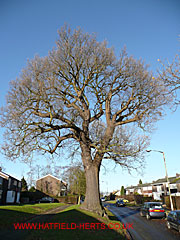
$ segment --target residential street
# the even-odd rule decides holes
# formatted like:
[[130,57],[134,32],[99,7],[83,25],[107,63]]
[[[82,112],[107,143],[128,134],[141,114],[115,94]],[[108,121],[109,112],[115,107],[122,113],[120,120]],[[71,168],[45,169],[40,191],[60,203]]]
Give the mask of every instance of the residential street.
[[108,208],[113,214],[117,216],[119,220],[125,224],[128,223],[133,224],[133,229],[129,229],[130,235],[131,235],[133,240],[176,240],[180,239],[180,235],[177,231],[173,230],[168,230],[166,226],[166,221],[161,219],[152,219],[148,221],[145,217],[141,217],[139,214],[139,210],[134,208],[135,209],[128,207],[116,207],[115,204],[104,204],[104,206]]

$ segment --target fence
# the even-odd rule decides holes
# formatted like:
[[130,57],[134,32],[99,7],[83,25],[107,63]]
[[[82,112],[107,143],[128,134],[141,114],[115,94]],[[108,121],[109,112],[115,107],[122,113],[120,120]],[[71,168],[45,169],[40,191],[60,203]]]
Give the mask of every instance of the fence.
[[78,203],[78,196],[64,196],[62,197],[58,197],[55,199],[59,200],[57,201],[63,203],[76,204]]
[[129,202],[134,201],[134,195],[123,195],[119,196],[116,196],[115,199],[122,198],[127,199]]
[[124,198],[128,200],[130,202],[135,201],[136,204],[143,204],[145,202],[152,201],[152,197],[146,197],[142,195],[137,195],[139,194],[135,195],[137,194],[133,195],[126,195],[116,196],[116,199],[120,198]]
[[22,203],[32,203],[36,202],[40,199],[44,197],[48,197],[49,196],[54,198],[56,202],[66,203],[77,204],[78,200],[78,196],[71,196],[57,197],[50,195],[48,195],[38,190],[34,191],[36,192],[29,192],[27,191],[21,192],[21,196],[20,201]]
[[[176,210],[180,210],[180,196],[172,196],[172,200],[174,209]],[[170,203],[170,197],[169,196],[165,196],[164,198],[163,196],[163,202],[166,204],[167,208],[171,208]]]

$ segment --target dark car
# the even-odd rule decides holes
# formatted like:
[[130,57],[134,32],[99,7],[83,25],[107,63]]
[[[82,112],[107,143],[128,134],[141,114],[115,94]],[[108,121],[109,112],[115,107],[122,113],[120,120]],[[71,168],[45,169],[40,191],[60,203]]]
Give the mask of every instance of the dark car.
[[50,197],[44,197],[38,201],[40,202],[38,203],[53,203],[54,201],[54,199]]
[[122,200],[117,200],[116,202],[116,206],[119,207],[124,207],[126,205],[124,201]]
[[148,221],[151,218],[165,218],[166,216],[165,210],[162,205],[162,203],[158,202],[146,202],[140,210],[140,214],[143,218],[145,216]]
[[168,229],[174,228],[175,229],[179,231],[180,233],[180,210],[174,210],[176,211],[171,211],[168,215],[166,224],[167,224]]

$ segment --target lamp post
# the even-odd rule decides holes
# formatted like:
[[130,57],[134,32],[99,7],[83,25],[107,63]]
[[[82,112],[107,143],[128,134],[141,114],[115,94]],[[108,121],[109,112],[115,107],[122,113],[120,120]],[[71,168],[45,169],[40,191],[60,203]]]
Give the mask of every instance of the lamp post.
[[158,152],[162,154],[163,154],[164,163],[165,167],[166,174],[166,178],[168,185],[170,200],[171,208],[172,212],[174,210],[173,205],[171,193],[170,189],[170,185],[168,177],[166,164],[165,155],[163,151],[153,150],[145,150],[148,152],[155,151],[153,152]]

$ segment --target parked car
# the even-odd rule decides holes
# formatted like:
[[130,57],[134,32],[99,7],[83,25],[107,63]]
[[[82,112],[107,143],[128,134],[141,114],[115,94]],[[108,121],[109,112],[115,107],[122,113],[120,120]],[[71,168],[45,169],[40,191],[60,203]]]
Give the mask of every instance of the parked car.
[[102,202],[105,202],[105,198],[103,196],[101,199]]
[[126,199],[121,199],[126,203],[130,202]]
[[80,204],[82,204],[84,202],[85,198],[83,195],[80,200]]
[[53,203],[54,201],[55,200],[51,197],[44,197],[38,201],[40,202],[38,203]]
[[140,214],[143,218],[145,216],[148,221],[151,218],[165,218],[166,216],[165,210],[162,205],[162,203],[158,202],[146,202],[140,210]]
[[116,202],[116,206],[119,207],[125,207],[126,204],[125,203],[123,200],[119,200],[119,198]]
[[173,228],[180,232],[180,210],[174,210],[176,211],[171,211],[168,215],[166,224],[168,228],[169,229]]

